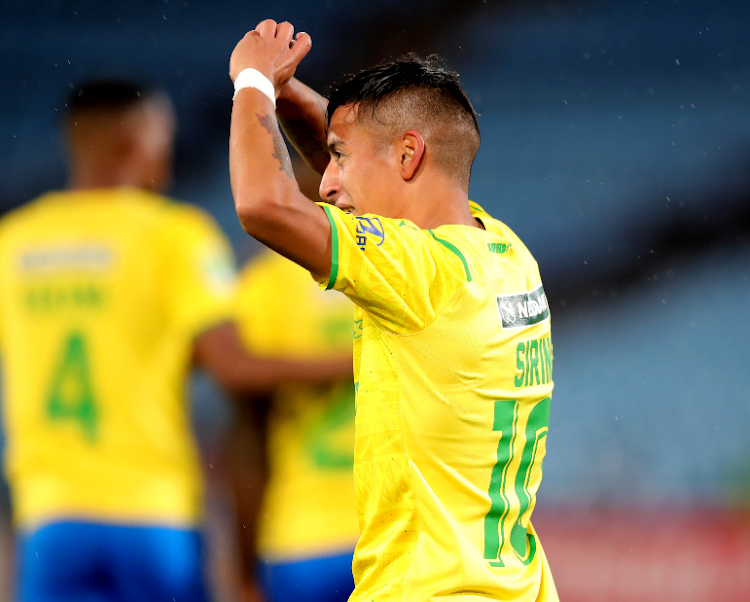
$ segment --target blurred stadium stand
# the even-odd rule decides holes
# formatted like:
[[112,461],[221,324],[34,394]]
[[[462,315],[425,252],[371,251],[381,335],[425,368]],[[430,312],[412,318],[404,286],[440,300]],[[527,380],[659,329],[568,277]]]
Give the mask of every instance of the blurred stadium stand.
[[[174,195],[209,209],[231,236],[242,259],[253,251],[234,217],[226,161],[231,88],[227,73],[228,56],[237,40],[261,18],[287,19],[313,35],[314,48],[298,75],[322,89],[342,73],[406,51],[440,52],[459,73],[480,114],[483,143],[474,171],[471,198],[513,227],[537,257],[553,311],[556,366],[552,425],[537,523],[564,600],[750,600],[747,505],[750,500],[750,353],[750,64],[750,3],[727,0],[625,0],[564,2],[469,0],[350,2],[160,0],[39,2],[0,2],[0,210],[5,211],[64,181],[64,157],[55,128],[70,84],[88,75],[137,75],[166,86],[177,109],[180,127]],[[215,392],[200,383],[194,396],[208,473],[221,427]],[[213,504],[223,508],[219,491]]]

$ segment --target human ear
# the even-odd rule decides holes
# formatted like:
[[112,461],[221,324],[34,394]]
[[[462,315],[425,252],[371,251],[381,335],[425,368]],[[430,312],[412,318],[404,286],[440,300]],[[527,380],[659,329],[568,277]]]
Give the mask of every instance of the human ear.
[[425,153],[425,142],[421,133],[413,129],[409,129],[403,134],[399,142],[400,160],[400,167],[402,178],[407,181],[414,178],[423,160]]

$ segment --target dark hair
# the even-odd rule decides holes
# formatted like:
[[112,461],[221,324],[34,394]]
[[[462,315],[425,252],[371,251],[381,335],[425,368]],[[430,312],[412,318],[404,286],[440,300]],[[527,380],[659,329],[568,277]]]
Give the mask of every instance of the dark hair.
[[459,82],[457,73],[448,69],[440,57],[431,55],[424,59],[414,54],[408,54],[398,59],[383,63],[355,74],[333,89],[329,101],[327,119],[329,125],[333,114],[338,108],[351,105],[356,107],[356,119],[361,122],[368,121],[380,126],[424,129],[423,134],[430,132],[432,151],[437,161],[468,185],[472,162],[479,147],[480,135],[476,112]]
[[328,123],[336,108],[348,105],[357,105],[375,110],[378,104],[398,92],[411,88],[435,90],[452,99],[471,116],[477,131],[479,131],[476,113],[468,97],[461,87],[456,72],[449,70],[438,55],[430,55],[424,59],[413,53],[409,53],[396,60],[385,62],[351,76],[345,81],[333,89],[329,100],[328,111]]
[[154,95],[154,90],[127,81],[107,80],[85,82],[75,87],[68,99],[67,106],[69,113],[74,113],[91,110],[110,109],[124,109],[136,104]]

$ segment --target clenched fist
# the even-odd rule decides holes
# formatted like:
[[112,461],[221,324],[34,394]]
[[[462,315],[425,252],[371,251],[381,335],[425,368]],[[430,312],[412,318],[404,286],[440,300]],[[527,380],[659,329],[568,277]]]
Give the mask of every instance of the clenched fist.
[[271,19],[262,21],[253,31],[248,32],[235,48],[231,56],[229,70],[233,82],[241,71],[247,68],[254,68],[268,78],[277,91],[292,78],[300,62],[308,53],[312,44],[311,37],[306,33],[300,33],[294,36],[294,27],[288,22],[278,24]]

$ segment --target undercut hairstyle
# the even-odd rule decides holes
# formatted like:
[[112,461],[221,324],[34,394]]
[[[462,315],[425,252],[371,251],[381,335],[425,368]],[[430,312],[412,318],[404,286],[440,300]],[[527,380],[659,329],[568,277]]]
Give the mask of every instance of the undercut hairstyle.
[[67,101],[68,114],[73,115],[81,114],[85,112],[107,110],[114,111],[128,109],[146,100],[154,97],[157,93],[152,89],[143,87],[131,82],[112,80],[98,80],[84,83],[74,88]]
[[468,188],[472,165],[480,145],[480,133],[476,113],[468,97],[460,85],[457,73],[449,70],[437,55],[431,55],[424,59],[414,54],[408,54],[396,60],[383,63],[354,75],[331,91],[327,116],[328,126],[334,112],[340,107],[353,106],[355,110],[355,122],[371,129],[383,144],[390,145],[407,130],[414,129],[421,133],[425,141],[426,152],[445,173]]

